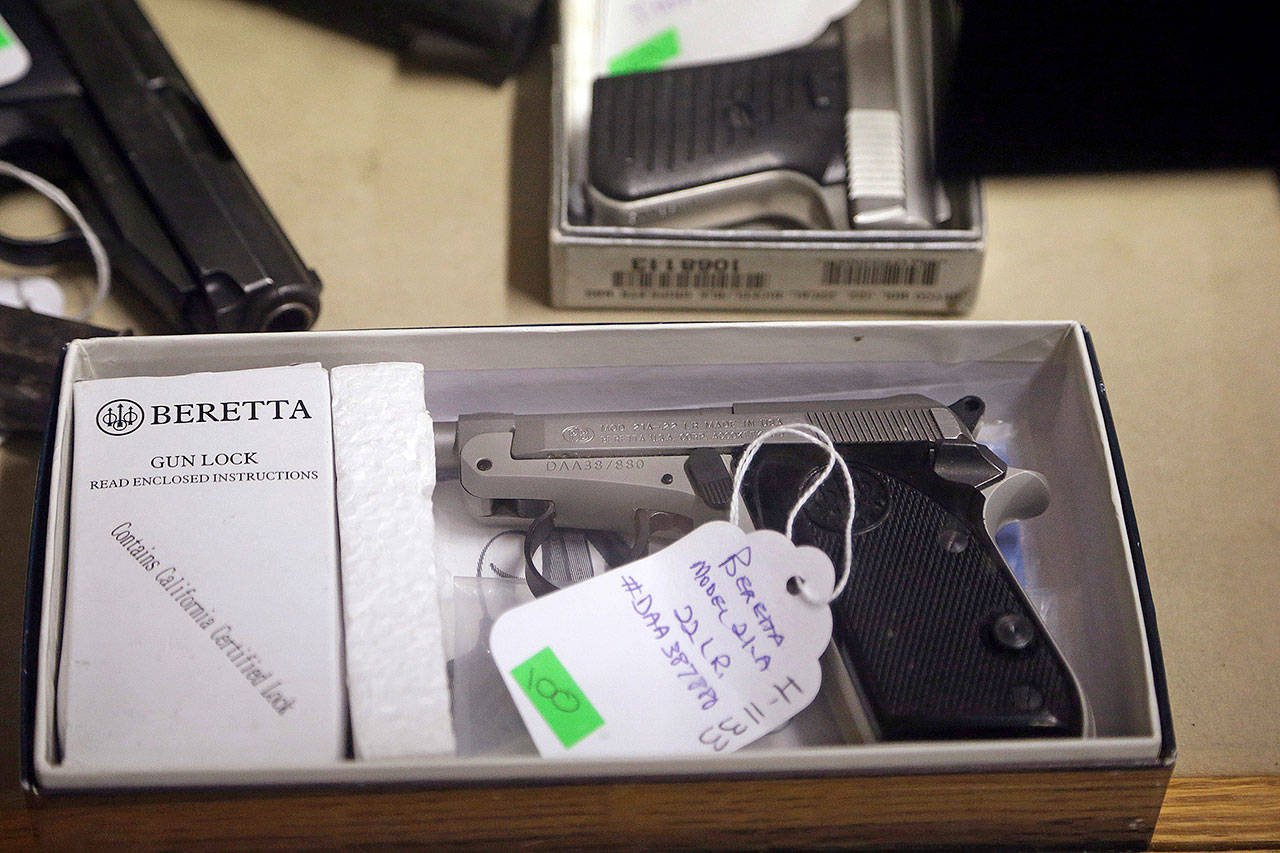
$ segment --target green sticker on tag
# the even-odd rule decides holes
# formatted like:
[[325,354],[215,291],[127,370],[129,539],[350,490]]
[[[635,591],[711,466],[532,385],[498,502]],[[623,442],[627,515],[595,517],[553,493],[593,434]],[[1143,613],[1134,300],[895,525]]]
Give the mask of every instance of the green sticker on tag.
[[550,648],[546,647],[515,667],[510,673],[567,750],[604,724],[603,720]]
[[680,53],[680,44],[677,29],[670,28],[612,58],[608,63],[609,73],[613,75],[635,73],[655,70]]

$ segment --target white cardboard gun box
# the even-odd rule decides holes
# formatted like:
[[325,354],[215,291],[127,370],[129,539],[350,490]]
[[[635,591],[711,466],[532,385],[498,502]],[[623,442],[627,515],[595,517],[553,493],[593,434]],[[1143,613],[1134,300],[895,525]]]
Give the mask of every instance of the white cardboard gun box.
[[[588,146],[593,82],[607,63],[599,30],[602,0],[567,0],[560,4],[560,44],[554,58],[552,101],[552,157],[550,227],[551,304],[558,307],[587,308],[836,311],[954,314],[968,312],[976,298],[983,263],[985,226],[981,189],[977,180],[926,181],[938,211],[930,228],[888,223],[850,228],[834,225],[769,224],[729,228],[708,227],[705,223],[672,219],[658,223],[601,221],[591,213]],[[898,72],[886,71],[900,85],[900,104],[908,91],[919,105],[915,112],[904,108],[903,149],[931,164],[932,120],[956,26],[952,4],[902,0],[889,0],[899,20],[915,22],[893,28]],[[681,9],[689,4],[651,4]],[[616,3],[615,9],[643,5]]]
[[[431,786],[443,789],[433,803],[481,784],[583,810],[582,831],[608,835],[643,824],[637,843],[699,845],[707,839],[680,822],[659,820],[669,798],[677,795],[721,844],[836,843],[848,846],[917,842],[925,825],[938,843],[1144,843],[1153,829],[1175,754],[1173,734],[1150,593],[1114,430],[1089,336],[1078,323],[793,322],[472,328],[108,339],[75,342],[68,348],[49,432],[34,524],[23,669],[23,781],[35,797],[169,788],[178,799],[212,789],[251,787],[256,797],[276,797],[281,787]],[[1053,494],[1047,513],[1021,526],[1022,583],[1078,679],[1095,721],[1091,737],[847,744],[788,742],[716,756],[625,760],[547,760],[521,750],[366,762],[347,756],[290,766],[174,766],[168,769],[84,768],[63,760],[55,703],[65,601],[72,456],[73,384],[80,379],[171,375],[319,362],[324,367],[384,361],[418,362],[425,366],[427,405],[437,422],[473,412],[543,413],[704,407],[756,400],[855,399],[914,392],[945,401],[976,393],[986,401],[988,438],[1010,464],[1043,472]],[[716,808],[738,795],[776,802],[777,820],[767,825]],[[534,815],[505,815],[501,831],[514,840],[533,830]],[[1004,799],[1001,809],[974,814],[973,785]],[[618,797],[606,811],[588,805],[606,791]],[[885,812],[868,814],[861,800],[867,798]],[[452,569],[459,576],[474,574],[474,563]]]

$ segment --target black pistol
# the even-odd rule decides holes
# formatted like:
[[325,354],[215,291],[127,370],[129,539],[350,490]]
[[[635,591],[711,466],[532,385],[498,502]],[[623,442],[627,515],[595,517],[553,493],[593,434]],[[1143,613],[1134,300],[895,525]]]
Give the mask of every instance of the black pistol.
[[[103,244],[112,266],[175,330],[205,332],[309,329],[319,313],[320,279],[302,261],[134,0],[0,0],[0,17],[30,61],[25,71],[0,80],[0,158],[50,181],[73,200]],[[0,234],[0,259],[23,266],[45,265],[88,256],[87,244],[79,232],[68,231],[33,240]]]
[[935,227],[950,214],[934,179],[929,110],[932,69],[928,48],[932,38],[929,4],[905,0],[865,0],[808,46],[757,58],[598,78],[593,84],[588,143],[588,179],[585,191],[592,224],[634,227],[707,228],[736,227],[795,228],[832,230]]
[[[817,426],[829,435],[852,471],[856,501],[851,578],[833,607],[833,643],[844,665],[831,668],[861,740],[939,739],[1085,735],[1091,727],[1084,696],[1072,672],[993,540],[1003,524],[1043,513],[1050,496],[1042,476],[1010,467],[973,437],[985,404],[968,396],[949,406],[918,394],[871,400],[737,404],[730,408],[543,415],[464,414],[455,425],[437,424],[437,458],[441,477],[458,477],[470,510],[479,520],[526,529],[526,579],[536,595],[596,573],[581,541],[585,539],[611,562],[638,558],[649,552],[650,541],[727,515],[734,472],[745,446],[770,428],[798,422]],[[756,526],[784,531],[787,514],[825,466],[826,454],[809,444],[781,438],[762,447],[744,477],[743,498]],[[797,542],[818,546],[840,566],[848,501],[834,476],[804,505],[794,531]]]
[[467,75],[498,86],[525,63],[539,35],[545,15],[546,0],[361,0],[256,0],[297,16],[396,51],[406,64]]

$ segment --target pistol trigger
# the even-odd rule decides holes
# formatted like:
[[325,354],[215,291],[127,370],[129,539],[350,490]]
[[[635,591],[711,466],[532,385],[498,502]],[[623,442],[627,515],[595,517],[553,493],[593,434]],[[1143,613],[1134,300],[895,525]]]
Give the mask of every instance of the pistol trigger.
[[[555,525],[554,504],[549,504],[524,533],[525,578],[530,591],[538,597],[592,577],[597,573],[591,549],[595,548],[604,559],[608,569],[632,560],[630,550],[621,536],[613,532],[559,527]],[[534,557],[541,553],[541,569]]]
[[555,591],[558,587],[544,576],[535,565],[534,555],[554,534],[556,530],[554,523],[555,516],[554,505],[549,502],[545,510],[530,526],[525,534],[524,550],[526,583],[533,595],[538,597]]
[[711,508],[719,510],[728,510],[732,494],[733,477],[719,452],[706,448],[697,448],[690,453],[684,464],[685,472],[696,495]]
[[541,548],[542,565],[540,574],[555,588],[563,588],[594,576],[595,572],[592,561],[587,532],[581,529],[557,528],[544,541]]

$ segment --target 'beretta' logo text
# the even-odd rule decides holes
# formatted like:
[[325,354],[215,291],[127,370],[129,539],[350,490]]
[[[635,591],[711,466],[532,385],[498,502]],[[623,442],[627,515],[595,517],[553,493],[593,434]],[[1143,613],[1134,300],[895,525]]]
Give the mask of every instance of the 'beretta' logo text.
[[144,422],[144,413],[142,407],[137,403],[131,400],[122,398],[110,401],[102,406],[98,411],[96,418],[97,425],[102,432],[108,435],[120,436],[132,433]]
[[[194,424],[216,422],[303,420],[312,419],[311,414],[301,399],[260,400],[159,404],[150,406],[150,424],[158,425]],[[100,430],[109,435],[122,436],[137,430],[146,420],[145,411],[141,405],[129,399],[118,399],[101,406],[95,419]]]
[[271,400],[261,400],[181,403],[151,406],[151,421],[154,425],[275,420],[296,420],[311,419],[311,415],[302,400],[275,399]]

